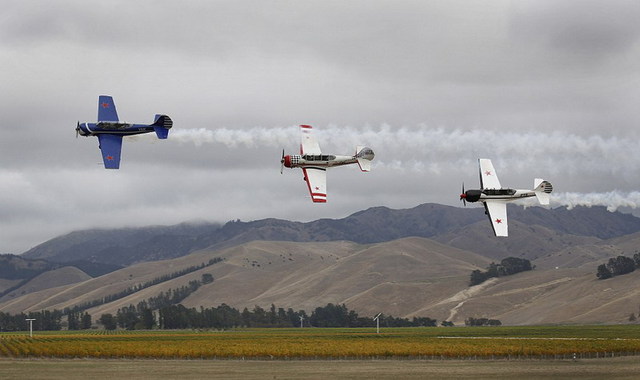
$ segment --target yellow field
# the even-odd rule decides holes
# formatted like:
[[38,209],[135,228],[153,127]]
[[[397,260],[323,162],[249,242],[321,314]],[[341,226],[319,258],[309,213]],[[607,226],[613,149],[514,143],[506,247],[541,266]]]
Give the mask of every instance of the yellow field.
[[575,352],[578,358],[640,354],[640,326],[587,326],[551,327],[449,328],[409,328],[383,329],[379,335],[373,329],[244,329],[229,331],[182,331],[106,332],[102,331],[82,332],[35,332],[33,339],[23,334],[0,334],[0,357],[15,358],[145,358],[168,359],[365,359],[370,358],[425,359],[482,358],[522,358],[529,357],[552,358],[571,358]]

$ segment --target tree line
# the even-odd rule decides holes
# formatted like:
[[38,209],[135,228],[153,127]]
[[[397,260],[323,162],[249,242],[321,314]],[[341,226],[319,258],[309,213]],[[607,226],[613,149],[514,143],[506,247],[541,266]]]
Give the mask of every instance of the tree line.
[[[245,308],[241,311],[225,304],[209,308],[188,308],[180,304],[161,307],[155,312],[149,308],[147,302],[140,302],[137,306],[131,305],[119,309],[115,316],[111,314],[103,314],[98,321],[108,330],[119,328],[131,330],[144,329],[210,329],[223,329],[247,327],[371,327],[377,324],[372,317],[361,317],[354,311],[347,308],[344,304],[338,305],[330,303],[323,307],[316,307],[309,316],[304,310],[295,311],[291,308],[277,308],[273,303],[268,310],[256,305],[252,310]],[[437,326],[437,320],[426,317],[401,318],[380,314],[380,326],[387,327],[433,327]]]
[[487,271],[476,270],[472,271],[470,278],[469,286],[477,285],[491,278],[512,275],[520,272],[532,270],[533,268],[529,260],[521,258],[511,257],[507,257],[498,264],[493,262],[487,267]]
[[[109,303],[125,297],[155,285],[174,279],[215,264],[224,260],[223,258],[217,257],[209,260],[207,263],[203,263],[199,265],[194,265],[172,273],[157,277],[149,281],[129,287],[117,293],[112,294],[64,309],[65,314],[87,310],[87,309]],[[210,274],[204,274],[203,277],[207,279],[212,278]]]
[[632,258],[624,256],[618,256],[615,258],[610,258],[607,263],[598,266],[596,275],[598,279],[607,279],[615,276],[622,275],[635,271],[635,269],[640,268],[640,252],[636,252]]
[[56,331],[62,329],[62,321],[63,313],[59,310],[47,311],[49,310],[42,310],[44,311],[15,314],[0,312],[0,331],[25,331],[28,327],[28,323],[25,319],[35,319],[32,323],[33,330],[43,330]]
[[470,317],[465,320],[465,325],[468,326],[501,326],[502,324],[500,320],[495,319],[481,318],[476,318]]

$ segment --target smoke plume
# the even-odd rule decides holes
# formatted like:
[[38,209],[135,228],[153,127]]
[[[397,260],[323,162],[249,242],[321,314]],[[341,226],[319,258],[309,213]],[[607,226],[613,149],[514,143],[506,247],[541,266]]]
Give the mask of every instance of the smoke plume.
[[[583,136],[561,131],[547,133],[532,131],[506,131],[486,129],[463,130],[459,129],[433,128],[423,126],[393,128],[387,124],[376,127],[340,127],[333,125],[313,129],[324,152],[335,154],[349,154],[358,145],[367,145],[376,152],[376,164],[391,167],[410,167],[420,171],[437,171],[439,166],[448,163],[454,165],[467,164],[483,157],[506,161],[515,168],[528,167],[533,163],[537,166],[551,168],[556,175],[583,169],[587,167],[594,172],[640,171],[640,151],[637,139],[619,138],[614,136],[607,137],[598,135]],[[241,129],[217,128],[179,129],[171,132],[171,138],[181,143],[204,144],[221,144],[229,148],[285,148],[291,152],[297,152],[300,136],[297,126],[268,128],[256,127]]]
[[594,206],[606,206],[607,210],[613,212],[621,208],[637,209],[640,205],[640,192],[635,191],[629,192],[612,191],[604,193],[577,193],[573,192],[565,193],[552,194],[551,201],[551,206],[565,206],[569,209],[579,206],[591,207]]

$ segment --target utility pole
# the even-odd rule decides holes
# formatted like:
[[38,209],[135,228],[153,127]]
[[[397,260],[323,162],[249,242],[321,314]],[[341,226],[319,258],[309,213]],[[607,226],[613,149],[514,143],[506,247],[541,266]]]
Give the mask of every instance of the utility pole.
[[378,313],[373,319],[376,321],[377,333],[378,335],[379,333],[379,318],[382,313]]
[[36,319],[27,319],[25,320],[29,322],[29,325],[30,337],[32,337],[32,330],[33,332],[32,326],[32,322]]

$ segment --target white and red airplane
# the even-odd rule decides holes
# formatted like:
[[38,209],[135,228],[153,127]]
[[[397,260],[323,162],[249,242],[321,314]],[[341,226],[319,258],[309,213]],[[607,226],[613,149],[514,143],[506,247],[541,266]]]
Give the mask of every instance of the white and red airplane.
[[549,182],[539,178],[534,179],[534,190],[522,190],[502,188],[494,168],[490,159],[479,159],[480,177],[481,190],[464,190],[464,183],[460,197],[466,207],[466,202],[475,202],[479,201],[484,203],[485,213],[490,219],[495,236],[508,236],[507,203],[518,199],[531,197],[535,196],[541,205],[549,205],[549,194],[553,191],[553,186]]
[[374,157],[374,153],[370,148],[362,146],[356,147],[356,152],[354,156],[322,155],[319,144],[315,136],[312,132],[312,127],[308,125],[300,125],[302,137],[300,148],[300,155],[285,155],[283,150],[281,162],[281,175],[284,167],[293,168],[302,168],[304,179],[307,183],[312,200],[317,203],[325,203],[327,198],[326,183],[326,169],[330,167],[357,163],[362,171],[367,172],[371,170],[371,161]]

